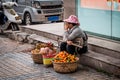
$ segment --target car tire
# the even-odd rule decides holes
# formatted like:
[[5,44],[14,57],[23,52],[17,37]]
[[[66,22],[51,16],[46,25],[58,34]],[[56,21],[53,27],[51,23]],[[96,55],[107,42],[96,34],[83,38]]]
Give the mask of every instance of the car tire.
[[30,13],[25,13],[24,20],[24,24],[26,25],[30,25],[32,22]]

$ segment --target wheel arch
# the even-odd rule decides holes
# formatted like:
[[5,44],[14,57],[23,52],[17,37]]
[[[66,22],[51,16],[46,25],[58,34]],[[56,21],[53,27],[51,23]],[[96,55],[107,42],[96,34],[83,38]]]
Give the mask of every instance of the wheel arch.
[[25,11],[23,16],[23,20],[25,19],[25,15],[28,13],[29,13],[31,18],[31,23],[32,21],[32,17],[30,12],[29,11]]

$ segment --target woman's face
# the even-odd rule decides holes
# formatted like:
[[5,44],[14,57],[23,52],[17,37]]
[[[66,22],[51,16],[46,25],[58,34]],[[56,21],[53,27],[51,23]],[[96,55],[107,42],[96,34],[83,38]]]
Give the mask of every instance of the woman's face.
[[70,29],[74,26],[70,23],[66,22],[65,21],[65,26],[66,26]]

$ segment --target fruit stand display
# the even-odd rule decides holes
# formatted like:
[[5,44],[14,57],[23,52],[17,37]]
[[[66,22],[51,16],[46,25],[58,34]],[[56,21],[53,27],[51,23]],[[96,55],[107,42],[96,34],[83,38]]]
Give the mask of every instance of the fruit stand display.
[[34,62],[37,63],[43,63],[43,54],[41,54],[41,51],[44,47],[47,51],[47,47],[48,48],[52,49],[54,47],[52,43],[50,42],[46,43],[38,43],[34,46],[36,47],[30,52],[32,53],[31,56]]
[[77,70],[78,66],[78,62],[79,58],[74,55],[70,54],[65,51],[61,51],[57,53],[56,51],[57,51],[54,46],[53,43],[40,43],[36,44],[36,45],[35,49],[31,51],[32,53],[32,57],[34,62],[37,63],[43,63],[43,65],[45,65],[47,67],[52,65],[55,71],[61,73],[66,73],[75,72]]
[[40,54],[42,54],[43,60],[43,64],[46,66],[52,66],[52,62],[53,58],[56,54],[56,50],[53,44],[51,43],[46,44],[49,46],[45,47],[44,47],[40,49]]
[[65,73],[75,72],[76,71],[78,67],[78,63],[76,62],[80,59],[74,55],[72,55],[64,51],[62,51],[60,52],[54,57],[53,62],[53,67],[56,72]]

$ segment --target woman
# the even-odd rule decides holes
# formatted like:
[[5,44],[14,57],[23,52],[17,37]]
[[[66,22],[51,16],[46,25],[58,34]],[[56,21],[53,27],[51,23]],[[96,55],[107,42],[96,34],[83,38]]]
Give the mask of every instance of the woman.
[[[83,53],[87,52],[88,48],[87,50],[87,35],[81,30],[79,26],[80,24],[77,17],[75,15],[71,15],[70,17],[69,15],[69,18],[64,20],[65,23],[64,28],[65,31],[63,37],[63,42],[61,42],[60,47],[60,51],[66,51],[71,54],[78,53],[80,54]],[[72,44],[76,44],[82,47],[82,48],[77,47]]]

